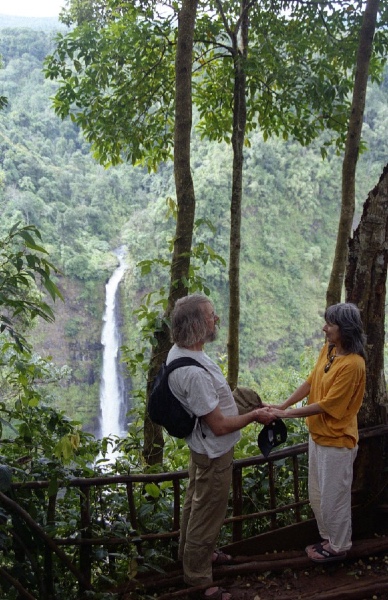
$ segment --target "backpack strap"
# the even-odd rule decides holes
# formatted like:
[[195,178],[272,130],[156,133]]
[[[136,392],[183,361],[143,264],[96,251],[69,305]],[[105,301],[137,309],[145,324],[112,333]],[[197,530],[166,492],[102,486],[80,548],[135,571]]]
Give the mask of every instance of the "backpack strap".
[[199,362],[193,358],[189,357],[181,357],[171,361],[170,363],[166,364],[166,370],[168,374],[177,368],[179,368],[185,366],[197,366],[202,368],[207,371],[206,367]]
[[[181,357],[171,361],[170,363],[166,364],[166,368],[167,376],[173,371],[178,368],[185,366],[196,366],[202,368],[207,371],[206,367],[199,362],[193,358],[189,357]],[[201,421],[201,417],[198,417],[195,415],[200,428],[203,439],[206,439],[206,434],[203,433]]]

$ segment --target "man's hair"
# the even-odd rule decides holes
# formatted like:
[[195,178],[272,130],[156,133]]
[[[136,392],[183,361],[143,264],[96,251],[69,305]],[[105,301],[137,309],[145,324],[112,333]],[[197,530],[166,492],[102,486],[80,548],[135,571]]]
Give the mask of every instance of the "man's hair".
[[366,336],[363,331],[363,325],[359,309],[355,304],[349,303],[338,303],[327,308],[324,317],[326,322],[330,324],[334,324],[338,326],[341,339],[341,345],[346,352],[358,354],[365,358],[365,352]]
[[208,332],[208,327],[205,314],[202,309],[202,305],[206,303],[213,304],[207,297],[200,294],[193,294],[177,300],[171,315],[171,338],[174,343],[181,347],[189,347],[205,340]]

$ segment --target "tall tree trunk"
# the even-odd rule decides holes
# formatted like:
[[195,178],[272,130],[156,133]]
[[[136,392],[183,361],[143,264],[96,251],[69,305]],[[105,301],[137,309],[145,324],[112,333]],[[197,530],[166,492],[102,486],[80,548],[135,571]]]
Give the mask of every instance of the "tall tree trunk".
[[228,382],[232,390],[236,387],[238,382],[239,362],[240,289],[241,222],[242,191],[243,169],[243,151],[246,128],[246,85],[245,60],[247,55],[248,37],[248,12],[249,4],[248,0],[242,0],[241,9],[241,29],[230,33],[233,44],[234,78],[233,128],[232,137],[233,156],[232,177],[230,247],[229,270],[229,303],[228,352]]
[[368,78],[370,60],[372,52],[374,35],[379,4],[379,0],[367,0],[361,30],[357,56],[354,88],[342,170],[342,192],[341,211],[334,259],[326,297],[327,306],[340,302],[342,293],[347,256],[347,248],[348,240],[351,234],[355,205],[355,183],[356,167],[358,159]]
[[[388,258],[388,166],[387,164],[376,188],[369,193],[360,223],[349,243],[349,254],[345,282],[346,300],[357,304],[361,312],[367,339],[367,356],[366,365],[367,369],[366,392],[359,416],[359,427],[367,427],[387,422],[387,394],[384,370],[385,313],[387,268]],[[388,443],[386,437],[377,437],[369,440],[360,446],[355,467],[353,490],[353,499],[356,504],[360,504],[366,509],[373,511],[377,505],[383,501],[382,491],[387,488],[387,474],[385,468]]]
[[[185,282],[188,278],[190,263],[195,211],[195,196],[190,163],[190,141],[192,125],[192,60],[194,31],[198,0],[183,0],[181,9],[178,16],[178,27],[177,46],[175,66],[175,83],[176,87],[175,104],[174,159],[174,169],[177,203],[177,218],[175,239],[172,260],[170,286],[168,304],[160,329],[155,332],[155,344],[152,350],[147,386],[147,401],[155,374],[171,347],[170,336],[167,320],[177,299],[188,294]],[[144,427],[144,456],[148,465],[162,463],[164,442],[162,428],[153,424],[146,413]]]
[[345,283],[347,301],[355,303],[360,309],[367,337],[367,383],[363,406],[360,411],[359,420],[362,427],[371,426],[382,422],[382,407],[387,406],[387,395],[384,369],[386,281],[387,275],[388,249],[388,167],[387,164],[376,188],[370,192],[364,206],[363,214],[359,225],[349,243],[349,252]]

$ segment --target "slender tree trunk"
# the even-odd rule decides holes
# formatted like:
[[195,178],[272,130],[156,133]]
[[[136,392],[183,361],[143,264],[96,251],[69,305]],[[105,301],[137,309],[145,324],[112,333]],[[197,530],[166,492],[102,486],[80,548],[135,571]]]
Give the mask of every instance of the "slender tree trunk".
[[352,103],[345,149],[342,171],[342,193],[341,212],[334,258],[330,279],[326,296],[326,302],[327,306],[340,302],[342,293],[347,255],[347,246],[352,227],[355,207],[355,183],[356,167],[358,159],[368,78],[370,60],[372,52],[379,0],[367,0],[360,35],[356,64],[356,69]]
[[[367,370],[366,391],[363,404],[359,414],[359,427],[366,427],[386,423],[388,403],[384,367],[385,323],[386,288],[388,256],[388,166],[387,164],[376,188],[369,193],[360,223],[349,243],[348,263],[345,280],[346,300],[357,304],[361,312],[367,339],[367,355],[366,364]],[[387,489],[388,477],[385,467],[388,445],[386,437],[377,437],[369,440],[360,446],[355,467],[353,490],[353,499],[356,504],[362,504],[370,510],[384,501],[383,491]]]
[[182,8],[179,14],[178,39],[176,62],[176,97],[175,120],[174,155],[174,171],[177,200],[177,222],[173,256],[172,260],[169,304],[166,314],[170,313],[177,299],[187,295],[187,287],[185,281],[189,272],[195,212],[195,194],[190,163],[192,119],[192,62],[194,29],[198,0],[183,0]]
[[[198,0],[183,0],[178,19],[178,27],[177,48],[175,66],[176,70],[175,77],[176,92],[175,101],[174,165],[174,169],[177,203],[177,218],[175,239],[172,259],[170,287],[168,302],[163,321],[159,330],[155,332],[155,343],[153,347],[148,377],[147,394],[148,399],[154,377],[160,365],[165,358],[171,346],[169,329],[167,324],[168,318],[177,299],[187,294],[187,288],[185,282],[189,273],[195,211],[195,196],[190,163],[190,141],[192,125],[192,62],[194,30]],[[164,441],[162,428],[153,424],[146,414],[144,428],[144,454],[146,462],[150,465],[162,462]]]
[[233,33],[232,37],[234,54],[234,92],[232,141],[233,153],[232,180],[231,215],[230,244],[229,273],[229,317],[228,340],[227,346],[228,350],[228,382],[232,390],[237,386],[239,369],[239,335],[240,313],[240,265],[241,243],[241,216],[243,169],[243,151],[246,128],[246,85],[245,60],[247,55],[248,37],[248,0],[242,0],[241,25],[241,30]]

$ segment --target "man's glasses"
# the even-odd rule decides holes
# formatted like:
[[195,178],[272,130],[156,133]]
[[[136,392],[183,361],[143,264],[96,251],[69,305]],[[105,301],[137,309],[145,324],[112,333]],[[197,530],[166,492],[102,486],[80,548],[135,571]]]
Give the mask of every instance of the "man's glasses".
[[329,355],[328,353],[327,359],[328,357],[328,361],[324,368],[324,373],[327,373],[329,370],[336,356],[335,354]]

